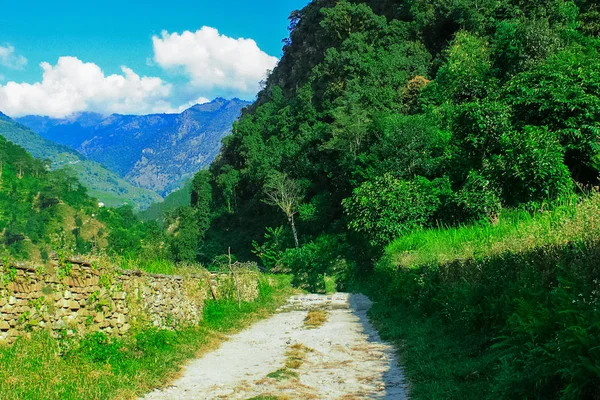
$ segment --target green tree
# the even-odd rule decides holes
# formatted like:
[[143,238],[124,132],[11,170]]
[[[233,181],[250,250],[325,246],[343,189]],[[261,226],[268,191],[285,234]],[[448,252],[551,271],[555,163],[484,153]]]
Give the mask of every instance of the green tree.
[[364,183],[354,190],[352,197],[345,199],[343,203],[349,221],[348,225],[351,230],[365,234],[373,245],[382,246],[416,228],[425,227],[430,223],[441,204],[440,193],[450,190],[446,180],[432,181],[422,177],[417,177],[412,180],[400,180],[389,174]]

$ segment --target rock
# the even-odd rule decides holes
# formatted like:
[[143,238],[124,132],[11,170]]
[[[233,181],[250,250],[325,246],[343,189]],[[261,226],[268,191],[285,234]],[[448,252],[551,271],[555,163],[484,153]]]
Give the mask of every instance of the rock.
[[64,320],[60,319],[53,323],[53,329],[56,330],[61,330],[66,328],[66,324]]
[[79,310],[80,308],[80,306],[78,302],[73,300],[71,301],[69,301],[68,305],[69,309],[74,310]]
[[5,321],[0,321],[0,330],[3,331],[8,331],[10,328],[10,324]]

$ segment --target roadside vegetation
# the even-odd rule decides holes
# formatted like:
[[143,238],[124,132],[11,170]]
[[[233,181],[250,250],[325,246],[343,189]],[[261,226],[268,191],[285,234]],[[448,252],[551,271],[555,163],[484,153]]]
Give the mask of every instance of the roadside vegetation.
[[90,334],[81,339],[67,337],[54,339],[46,332],[34,332],[31,338],[21,338],[13,346],[0,348],[0,397],[7,400],[28,399],[62,399],[66,400],[85,399],[134,399],[166,384],[178,374],[184,362],[215,348],[230,334],[243,329],[259,319],[266,317],[287,300],[291,292],[290,277],[283,275],[262,275],[259,287],[259,298],[253,303],[243,303],[240,310],[236,301],[208,301],[205,307],[203,320],[197,328],[183,328],[174,331],[166,330],[142,330],[122,339],[108,337],[101,333]]
[[364,280],[362,285],[378,302],[371,313],[383,337],[398,343],[402,351],[402,359],[412,384],[414,398],[486,398],[493,399],[516,398],[595,398],[600,380],[597,367],[600,345],[600,285],[598,264],[600,255],[600,195],[595,193],[577,203],[562,204],[555,209],[534,215],[513,213],[494,226],[472,226],[412,233],[392,243],[376,266],[373,276]]
[[[524,398],[571,399],[600,397],[599,233],[600,119],[600,9],[596,1],[432,0],[315,0],[290,16],[290,36],[284,43],[284,56],[265,81],[255,103],[246,108],[210,169],[197,173],[191,183],[189,204],[166,211],[159,222],[140,222],[129,208],[99,210],[90,205],[84,189],[60,172],[46,173],[41,162],[23,156],[10,158],[16,149],[0,142],[10,152],[2,186],[0,230],[3,249],[13,257],[40,256],[57,246],[81,253],[102,250],[126,263],[154,271],[172,272],[178,263],[203,263],[209,266],[237,260],[257,260],[268,272],[293,274],[292,284],[308,291],[366,290],[377,302],[372,314],[384,336],[397,342],[411,383],[411,398]],[[216,313],[225,325],[235,306]],[[91,236],[81,233],[83,227],[98,226]],[[77,223],[77,213],[84,213],[91,222]],[[52,185],[40,185],[40,177],[57,181]],[[66,207],[67,217],[53,224]]]

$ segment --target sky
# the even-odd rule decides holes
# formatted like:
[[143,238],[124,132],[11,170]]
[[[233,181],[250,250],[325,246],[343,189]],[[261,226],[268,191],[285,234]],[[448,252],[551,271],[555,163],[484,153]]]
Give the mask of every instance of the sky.
[[179,0],[175,2],[151,0],[102,0],[90,1],[60,0],[52,2],[46,0],[6,1],[0,14],[0,111],[12,117],[34,114],[61,118],[80,111],[91,111],[103,113],[142,114],[164,112],[179,112],[196,103],[205,102],[216,97],[254,99],[258,90],[258,84],[275,65],[281,56],[282,40],[287,36],[288,16],[294,10],[303,8],[309,0],[220,0]]

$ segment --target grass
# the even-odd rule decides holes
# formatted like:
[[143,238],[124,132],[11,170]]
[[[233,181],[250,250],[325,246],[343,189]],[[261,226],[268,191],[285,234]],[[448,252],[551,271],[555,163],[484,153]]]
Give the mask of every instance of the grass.
[[296,378],[299,376],[296,370],[300,368],[306,359],[306,353],[314,351],[298,342],[290,347],[286,353],[285,367],[277,370],[268,374],[266,377],[277,380],[284,380]]
[[319,327],[323,325],[328,319],[328,315],[327,311],[323,310],[310,310],[304,320],[304,327],[308,329],[314,329]]
[[594,238],[600,236],[600,194],[596,193],[577,203],[573,200],[557,206],[550,211],[537,213],[533,215],[527,212],[511,210],[503,211],[497,224],[482,224],[453,228],[430,229],[417,231],[396,240],[386,248],[386,255],[394,266],[410,267],[436,263],[441,264],[455,260],[497,255],[506,251],[519,252],[540,246],[564,244],[576,239]]
[[485,344],[472,337],[462,335],[458,332],[449,332],[443,321],[436,318],[427,318],[413,314],[409,309],[387,303],[375,303],[370,312],[370,317],[379,331],[382,339],[395,343],[400,350],[400,360],[409,385],[409,391],[411,399],[451,399],[476,400],[488,398],[491,386],[489,380],[497,361],[497,352],[486,352]]
[[[400,350],[400,360],[410,385],[410,394],[413,399],[567,398],[568,390],[587,386],[576,379],[585,380],[586,375],[573,367],[574,373],[564,365],[579,365],[578,355],[594,351],[598,338],[573,340],[572,350],[562,346],[572,332],[584,332],[598,320],[585,304],[581,305],[577,293],[585,292],[597,273],[596,244],[600,235],[600,194],[594,193],[579,201],[560,204],[547,211],[532,214],[513,210],[503,211],[497,224],[482,224],[455,228],[422,230],[398,239],[389,245],[382,260],[375,266],[380,278],[369,282],[369,276],[363,280],[361,289],[376,301],[369,315],[383,339],[395,343]],[[568,315],[578,315],[572,320],[562,320]],[[560,342],[559,354],[552,345]]]
[[206,307],[204,319],[199,327],[184,329],[176,332],[152,330],[141,332],[125,339],[107,338],[102,334],[89,335],[79,343],[69,339],[55,339],[45,332],[31,334],[31,338],[21,338],[13,346],[0,348],[0,397],[4,400],[30,399],[34,400],[57,399],[65,400],[90,399],[133,399],[158,387],[162,387],[177,376],[183,363],[217,347],[229,335],[270,314],[287,299],[291,292],[289,276],[262,276],[260,284],[260,298],[252,303],[243,303],[240,311],[237,307],[237,302],[209,302]]

